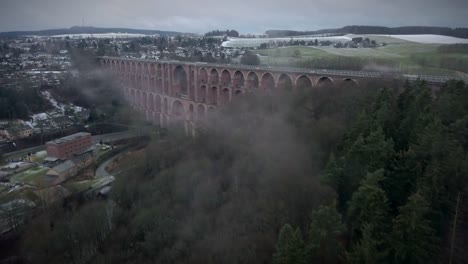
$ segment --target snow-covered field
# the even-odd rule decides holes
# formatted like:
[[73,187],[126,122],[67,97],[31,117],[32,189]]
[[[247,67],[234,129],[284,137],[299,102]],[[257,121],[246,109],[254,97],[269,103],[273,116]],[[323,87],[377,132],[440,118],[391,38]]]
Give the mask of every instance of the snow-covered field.
[[438,35],[422,34],[424,35],[379,35],[382,36],[391,37],[414,42],[426,44],[451,44],[464,43],[468,43],[468,39],[463,39],[454,37]]
[[352,36],[351,38],[349,34],[345,36],[322,37],[304,36],[295,37],[275,38],[230,38],[229,40],[222,43],[222,47],[234,47],[232,48],[239,47],[237,48],[244,47],[254,47],[259,46],[263,43],[268,43],[271,41],[275,41],[280,42],[284,41],[297,40],[312,41],[316,39],[319,41],[327,41],[337,42],[339,41],[344,42],[352,40]]
[[93,38],[136,38],[150,36],[158,36],[156,35],[137,34],[127,33],[103,33],[101,34],[73,34],[55,35],[50,37],[55,38],[66,38],[67,36],[74,39]]
[[343,36],[323,37],[305,36],[278,38],[257,38],[253,39],[241,38],[231,38],[227,41],[223,42],[222,46],[225,47],[239,48],[244,47],[257,47],[264,43],[268,43],[271,41],[281,41],[298,40],[311,41],[316,39],[319,41],[345,42],[350,41],[355,37],[361,37],[375,39],[379,43],[383,42],[392,43],[399,43],[409,41],[424,44],[447,44],[468,43],[468,39],[463,39],[454,37],[438,35],[428,35],[430,34],[422,35],[374,35],[370,34],[360,35],[348,34]]

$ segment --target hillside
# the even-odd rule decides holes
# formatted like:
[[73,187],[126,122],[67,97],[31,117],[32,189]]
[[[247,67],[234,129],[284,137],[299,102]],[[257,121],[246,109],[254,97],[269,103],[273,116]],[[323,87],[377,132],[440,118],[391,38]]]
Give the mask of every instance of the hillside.
[[313,31],[305,31],[283,30],[269,30],[265,32],[269,37],[283,37],[307,35],[339,34],[381,34],[388,35],[429,34],[450,36],[454,37],[463,38],[468,38],[468,28],[459,28],[437,27],[417,26],[397,27],[389,28],[391,27],[369,26],[346,26],[341,28],[335,29],[325,29]]
[[192,34],[190,33],[184,33],[172,31],[150,30],[140,29],[118,28],[111,28],[89,27],[83,27],[76,26],[66,29],[53,29],[34,31],[18,31],[4,32],[0,32],[0,37],[7,38],[13,38],[17,37],[30,35],[47,36],[59,35],[74,34],[91,34],[114,33],[142,34],[153,35],[158,34],[162,36],[174,36],[182,34]]

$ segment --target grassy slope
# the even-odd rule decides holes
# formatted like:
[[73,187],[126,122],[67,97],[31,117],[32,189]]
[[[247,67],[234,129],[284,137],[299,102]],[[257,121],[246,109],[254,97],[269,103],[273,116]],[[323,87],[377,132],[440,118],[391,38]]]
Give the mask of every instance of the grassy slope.
[[[468,53],[438,53],[439,44],[423,44],[405,41],[389,41],[390,37],[379,37],[378,42],[386,41],[389,45],[383,47],[355,49],[345,48],[339,49],[331,47],[290,47],[265,50],[256,50],[258,54],[262,55],[261,60],[263,64],[296,66],[321,68],[347,69],[351,68],[355,70],[380,70],[401,71],[405,73],[418,74],[429,74],[458,75],[456,70],[461,71],[468,72]],[[294,57],[294,51],[300,50],[300,58]]]

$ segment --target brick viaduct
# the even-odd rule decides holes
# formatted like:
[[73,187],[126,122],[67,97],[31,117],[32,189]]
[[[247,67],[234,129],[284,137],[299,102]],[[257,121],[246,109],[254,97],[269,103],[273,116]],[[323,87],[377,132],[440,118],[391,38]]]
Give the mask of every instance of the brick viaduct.
[[[353,86],[361,85],[371,79],[380,79],[384,77],[381,73],[371,72],[341,71],[261,67],[241,65],[224,65],[200,63],[192,63],[176,61],[166,61],[101,57],[100,64],[107,69],[122,83],[123,93],[133,107],[144,114],[147,120],[163,127],[175,122],[183,122],[187,131],[193,131],[196,121],[201,120],[213,110],[230,102],[233,98],[255,90],[266,91],[280,89],[287,90],[319,88],[342,84]],[[446,80],[439,77],[435,77],[428,82],[439,83]]]

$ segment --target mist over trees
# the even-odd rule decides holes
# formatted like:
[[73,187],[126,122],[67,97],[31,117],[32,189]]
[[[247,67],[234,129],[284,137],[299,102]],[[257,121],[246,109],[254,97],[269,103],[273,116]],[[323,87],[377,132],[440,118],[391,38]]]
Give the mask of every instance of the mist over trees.
[[400,86],[393,84],[370,83],[363,87],[344,87],[338,86],[309,90],[298,87],[296,92],[279,91],[269,94],[247,94],[209,117],[193,137],[186,136],[181,127],[173,126],[163,138],[156,137],[140,154],[126,161],[114,184],[110,199],[82,205],[79,201],[49,209],[20,230],[21,255],[31,263],[341,263],[445,263],[449,258],[454,263],[464,263],[466,244],[466,209],[468,138],[468,88],[463,82],[451,82],[434,94],[424,82]]

